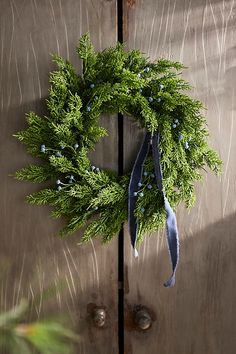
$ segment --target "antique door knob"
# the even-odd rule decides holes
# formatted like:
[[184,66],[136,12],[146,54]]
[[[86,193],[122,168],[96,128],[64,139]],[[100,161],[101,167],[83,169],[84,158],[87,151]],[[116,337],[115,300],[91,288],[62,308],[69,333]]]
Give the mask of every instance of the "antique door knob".
[[152,319],[150,314],[147,309],[143,307],[138,307],[140,308],[135,309],[134,318],[135,323],[138,328],[139,329],[143,331],[144,331],[150,328],[152,324]]
[[106,313],[105,309],[101,308],[95,308],[93,311],[92,317],[94,325],[97,327],[101,327],[100,328],[104,326],[106,321]]

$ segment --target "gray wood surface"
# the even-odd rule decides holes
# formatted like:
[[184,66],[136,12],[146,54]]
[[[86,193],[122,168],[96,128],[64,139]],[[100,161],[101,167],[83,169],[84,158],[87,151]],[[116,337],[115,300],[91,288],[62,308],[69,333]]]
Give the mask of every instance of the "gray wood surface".
[[[189,69],[184,72],[185,78],[189,80],[195,88],[192,92],[193,96],[203,101],[207,108],[206,115],[211,137],[210,144],[218,150],[224,162],[224,172],[221,178],[217,178],[211,173],[204,173],[205,182],[196,185],[197,199],[195,207],[188,213],[183,206],[178,209],[177,215],[180,233],[181,251],[181,259],[177,275],[177,285],[171,289],[164,288],[162,284],[170,274],[169,256],[164,232],[147,236],[139,251],[140,255],[138,261],[133,258],[127,231],[125,248],[126,288],[125,302],[128,311],[136,304],[141,304],[149,308],[153,316],[153,324],[151,329],[145,333],[140,333],[130,326],[129,315],[126,319],[126,332],[125,336],[126,354],[224,354],[234,354],[236,350],[235,322],[236,312],[235,300],[236,290],[235,282],[236,260],[235,256],[236,246],[235,230],[236,224],[235,212],[236,208],[235,195],[236,157],[235,92],[236,72],[235,68],[236,46],[236,6],[234,0],[224,1],[213,0],[209,1],[159,0],[126,0],[124,4],[124,19],[125,39],[129,48],[138,48],[149,55],[151,59],[164,57],[182,61]],[[132,165],[137,149],[141,141],[142,134],[130,119],[125,122],[125,157],[127,170]]]
[[[180,233],[181,256],[176,285],[173,289],[165,289],[162,285],[170,273],[169,257],[164,232],[147,236],[139,251],[140,256],[137,261],[133,257],[126,226],[125,233],[125,305],[126,311],[125,354],[235,354],[236,342],[234,320],[236,316],[235,301],[236,240],[235,235],[236,188],[235,93],[236,72],[235,68],[236,8],[234,1],[128,0],[124,2],[124,35],[128,48],[139,48],[152,58],[165,57],[181,61],[190,68],[183,75],[194,85],[193,96],[202,100],[207,108],[206,114],[211,137],[211,145],[217,149],[224,162],[224,172],[221,178],[217,178],[211,173],[204,174],[205,181],[196,185],[197,199],[195,207],[188,213],[182,205],[178,210],[177,215]],[[0,0],[0,140],[1,192],[0,211],[0,309],[4,310],[18,303],[22,297],[34,300],[31,311],[31,318],[41,318],[52,315],[64,316],[82,337],[75,353],[95,353],[114,354],[118,352],[117,323],[117,239],[103,248],[98,239],[86,245],[80,245],[79,233],[65,241],[54,237],[62,225],[59,221],[49,218],[49,207],[29,206],[23,201],[26,195],[38,189],[37,185],[16,181],[8,175],[33,160],[27,155],[23,146],[12,137],[13,133],[25,127],[24,113],[32,110],[42,115],[46,112],[45,103],[48,87],[48,73],[55,68],[51,62],[50,53],[58,53],[82,70],[74,50],[80,35],[89,30],[96,48],[100,50],[116,42],[116,1],[36,0]],[[99,145],[90,158],[99,166],[117,169],[117,121],[102,116],[102,124],[108,128],[110,134]],[[125,169],[130,169],[142,138],[142,133],[131,119],[125,119]],[[144,333],[135,330],[130,319],[133,306],[141,304],[150,309],[153,320],[152,328]],[[93,327],[89,317],[89,311],[94,305],[103,306],[108,310],[108,321],[104,329],[100,330]]]
[[[81,337],[76,353],[117,353],[117,239],[103,247],[98,240],[80,246],[79,233],[65,240],[54,237],[62,225],[58,220],[54,220],[49,217],[49,207],[29,206],[24,199],[26,195],[40,188],[36,185],[16,181],[8,175],[33,160],[26,152],[25,148],[11,135],[25,127],[25,113],[32,110],[39,114],[46,113],[45,100],[48,90],[48,73],[55,68],[51,61],[50,53],[57,53],[68,59],[81,70],[81,66],[74,50],[81,35],[89,30],[96,49],[100,50],[115,43],[117,38],[116,27],[116,1],[38,0],[0,0],[0,121],[1,126],[0,135],[1,153],[0,157],[1,175],[0,194],[0,218],[1,222],[0,237],[0,306],[2,311],[18,303],[22,297],[35,300],[31,310],[32,319],[53,315],[65,316]],[[96,152],[90,158],[100,167],[117,168],[117,121],[103,117],[102,124],[108,128],[110,135],[99,146]],[[92,305],[105,306],[108,312],[108,320],[104,329],[100,330],[93,327],[89,319],[89,311]]]

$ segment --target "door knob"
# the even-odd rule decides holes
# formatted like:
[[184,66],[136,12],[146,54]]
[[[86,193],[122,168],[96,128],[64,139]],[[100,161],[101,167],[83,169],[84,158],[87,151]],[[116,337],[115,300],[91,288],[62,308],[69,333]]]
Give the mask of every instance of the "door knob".
[[149,312],[145,307],[139,306],[134,309],[134,322],[138,329],[144,331],[150,328],[152,324],[152,318]]
[[92,319],[95,326],[100,328],[104,326],[106,321],[106,312],[104,308],[100,308],[96,307],[97,308],[94,308],[92,315]]

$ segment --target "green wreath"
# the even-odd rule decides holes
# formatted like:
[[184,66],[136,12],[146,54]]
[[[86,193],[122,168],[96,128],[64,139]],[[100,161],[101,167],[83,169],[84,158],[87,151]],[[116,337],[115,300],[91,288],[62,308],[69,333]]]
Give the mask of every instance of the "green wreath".
[[[221,162],[216,152],[209,148],[207,141],[208,132],[206,128],[206,121],[202,113],[203,104],[182,92],[191,88],[180,76],[183,65],[177,62],[161,59],[152,63],[137,50],[126,51],[121,43],[96,54],[87,33],[81,37],[77,52],[83,63],[83,74],[79,75],[70,63],[58,56],[53,57],[59,69],[50,75],[50,88],[47,102],[48,114],[42,118],[32,112],[27,115],[28,128],[14,135],[26,145],[29,153],[42,161],[40,165],[32,164],[16,172],[15,177],[20,180],[27,180],[38,183],[51,180],[52,185],[28,196],[27,201],[32,204],[48,204],[54,207],[53,218],[66,217],[67,222],[60,234],[65,235],[73,233],[82,226],[86,226],[82,238],[85,242],[92,237],[100,235],[104,241],[108,241],[119,232],[128,217],[128,190],[130,174],[119,176],[115,172],[92,166],[87,154],[103,136],[107,135],[107,131],[99,125],[99,118],[102,113],[120,113],[134,117],[138,125],[152,134],[157,130],[161,132],[160,141],[161,164],[163,176],[163,188],[171,206],[175,208],[183,200],[189,208],[195,201],[194,182],[201,179],[201,171],[206,165],[217,174],[220,170]],[[137,237],[139,242],[145,234],[155,231],[164,226],[166,214],[161,193],[154,181],[154,167],[153,160],[149,155],[144,164],[144,172],[136,193],[135,216],[139,224]]]

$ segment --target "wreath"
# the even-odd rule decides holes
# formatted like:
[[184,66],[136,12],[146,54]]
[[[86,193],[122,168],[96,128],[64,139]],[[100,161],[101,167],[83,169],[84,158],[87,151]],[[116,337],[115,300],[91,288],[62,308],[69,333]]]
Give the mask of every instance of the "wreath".
[[[218,154],[209,147],[207,141],[208,134],[205,118],[202,113],[203,103],[185,94],[191,87],[180,75],[184,67],[181,63],[163,59],[151,62],[138,50],[125,51],[123,43],[99,52],[95,52],[88,33],[81,37],[77,51],[79,57],[83,62],[83,71],[80,76],[71,64],[59,56],[52,57],[59,69],[50,74],[50,87],[47,102],[47,116],[40,117],[33,112],[27,114],[28,129],[18,132],[15,136],[26,145],[30,154],[41,159],[41,164],[32,164],[16,172],[15,177],[20,180],[26,180],[39,183],[51,180],[51,187],[42,189],[28,196],[27,201],[32,204],[47,204],[54,207],[52,217],[66,217],[66,225],[59,234],[63,236],[73,233],[81,227],[86,227],[81,240],[87,241],[99,234],[106,243],[120,231],[124,222],[128,219],[132,245],[142,240],[144,235],[157,230],[167,224],[167,237],[172,263],[173,273],[166,286],[173,285],[175,272],[178,261],[178,234],[175,216],[173,211],[180,202],[184,201],[188,209],[195,201],[194,182],[202,178],[201,171],[206,166],[219,174],[221,163]],[[109,132],[98,124],[101,113],[119,113],[133,117],[140,128],[145,128],[146,135],[131,172],[120,177],[116,172],[91,165],[88,154],[99,140]]]

